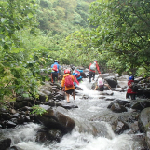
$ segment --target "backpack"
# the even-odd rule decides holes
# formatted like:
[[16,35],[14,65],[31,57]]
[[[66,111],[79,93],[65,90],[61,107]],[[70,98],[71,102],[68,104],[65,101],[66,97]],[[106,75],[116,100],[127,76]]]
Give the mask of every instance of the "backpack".
[[96,64],[92,63],[90,66],[90,70],[94,70],[95,72],[96,68]]
[[103,86],[103,82],[102,78],[99,78],[98,81],[98,86],[101,87]]
[[67,75],[65,78],[65,85],[67,88],[75,86],[74,85],[74,83],[72,78],[71,75]]
[[54,71],[58,71],[57,64],[54,64],[52,70]]
[[138,90],[138,88],[137,83],[136,85],[133,81],[132,84],[131,88],[133,92],[137,92]]
[[79,75],[76,76],[76,78],[80,77],[80,72],[77,70],[75,70],[75,73]]

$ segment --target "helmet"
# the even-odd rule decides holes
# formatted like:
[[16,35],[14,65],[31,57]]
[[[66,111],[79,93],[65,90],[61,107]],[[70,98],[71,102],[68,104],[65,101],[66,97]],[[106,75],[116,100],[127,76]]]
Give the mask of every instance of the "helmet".
[[54,62],[58,62],[58,60],[54,60]]
[[64,72],[64,74],[70,74],[71,73],[69,69],[65,69]]
[[130,77],[129,75],[129,80],[134,80],[134,76],[132,74]]

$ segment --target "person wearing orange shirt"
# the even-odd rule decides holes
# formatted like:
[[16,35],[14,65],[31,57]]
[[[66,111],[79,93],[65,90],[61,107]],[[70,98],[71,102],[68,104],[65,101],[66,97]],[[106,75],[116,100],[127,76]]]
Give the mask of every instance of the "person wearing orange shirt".
[[[61,86],[64,91],[65,91],[67,97],[67,101],[69,104],[70,100],[69,99],[70,95],[73,95],[74,101],[75,99],[75,86],[74,85],[75,79],[74,75],[70,75],[71,73],[69,69],[66,69],[65,68],[63,77],[61,81]],[[68,84],[70,85],[67,85]]]

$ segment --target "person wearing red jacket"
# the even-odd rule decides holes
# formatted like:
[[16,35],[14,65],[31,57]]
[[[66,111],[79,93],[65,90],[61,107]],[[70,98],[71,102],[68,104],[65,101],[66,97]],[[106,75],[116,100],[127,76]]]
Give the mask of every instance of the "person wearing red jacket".
[[128,87],[129,87],[127,91],[126,98],[127,99],[131,98],[131,100],[135,100],[135,97],[137,93],[132,91],[132,87],[134,83],[134,76],[130,76],[129,79],[128,83]]
[[99,66],[96,60],[94,60],[94,62],[89,64],[89,82],[91,82],[91,78],[93,77],[93,81],[95,79],[95,75],[96,69],[100,75],[101,74]]

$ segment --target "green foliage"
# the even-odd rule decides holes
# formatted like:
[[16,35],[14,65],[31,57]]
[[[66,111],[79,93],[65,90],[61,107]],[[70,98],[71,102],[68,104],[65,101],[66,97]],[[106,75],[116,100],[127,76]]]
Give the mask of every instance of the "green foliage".
[[[147,69],[140,67],[142,68],[138,68],[136,76],[137,74],[137,76],[141,76],[145,77],[145,78],[150,76],[150,72],[146,70]],[[149,68],[149,70],[150,70],[150,69]]]
[[30,113],[33,114],[40,115],[41,117],[44,113],[48,112],[46,110],[38,105],[35,105],[31,108],[34,110]]
[[0,48],[0,100],[2,100],[7,96],[16,95],[27,96],[31,96],[35,98],[37,94],[37,89],[39,85],[38,75],[39,73],[38,62],[34,62],[34,65],[30,63],[30,66],[28,62],[34,59],[33,50],[32,48],[26,49],[26,46],[24,46],[24,43],[20,34],[21,30],[29,27],[30,25],[29,31],[32,36],[34,32],[35,20],[34,14],[36,6],[33,1],[28,0],[26,1],[15,0],[17,1],[6,0],[8,1],[1,1],[0,4],[0,13],[1,17],[0,22],[0,29],[1,27],[0,34],[1,37],[0,40],[1,45]]
[[[55,59],[57,59],[63,64],[73,64],[88,67],[89,63],[95,59],[97,60],[103,73],[109,71],[109,70],[120,73],[125,72],[138,75],[148,76],[150,68],[150,49],[150,32],[149,28],[150,8],[150,2],[147,0],[132,0],[128,1],[118,0],[107,1],[99,0],[96,1],[92,0],[39,0],[35,1],[29,0],[25,1],[19,0],[14,1],[10,0],[0,1],[0,51],[0,99],[3,100],[5,96],[10,96],[14,93],[16,95],[20,95],[24,97],[31,97],[35,98],[38,97],[38,86],[43,83],[43,81],[48,80],[48,70]],[[90,18],[89,15],[89,6],[90,2],[94,2],[90,6]]]
[[115,0],[107,2],[108,1],[97,0],[96,2],[92,3],[91,8],[91,15],[89,21],[97,29],[93,29],[95,36],[93,40],[95,43],[95,47],[98,47],[102,53],[107,53],[107,57],[105,54],[105,59],[116,62],[113,67],[117,67],[117,71],[119,74],[124,71],[127,71],[135,74],[137,69],[140,67],[144,67],[148,72],[149,70],[150,61],[149,59],[150,53],[149,49],[150,45],[149,39],[150,31],[150,27],[148,23],[150,15],[150,2],[147,0],[141,0],[143,1],[135,0],[127,1],[119,0]]
[[[89,2],[85,0],[50,0],[42,0],[38,3],[40,6],[37,12],[37,19],[39,23],[39,29],[45,33],[47,34],[52,31],[52,33],[53,35],[58,34],[58,35],[62,34],[62,35],[66,36],[76,30],[78,30],[83,27],[85,28],[88,27],[89,5],[90,1]],[[92,1],[94,0],[90,0]]]

